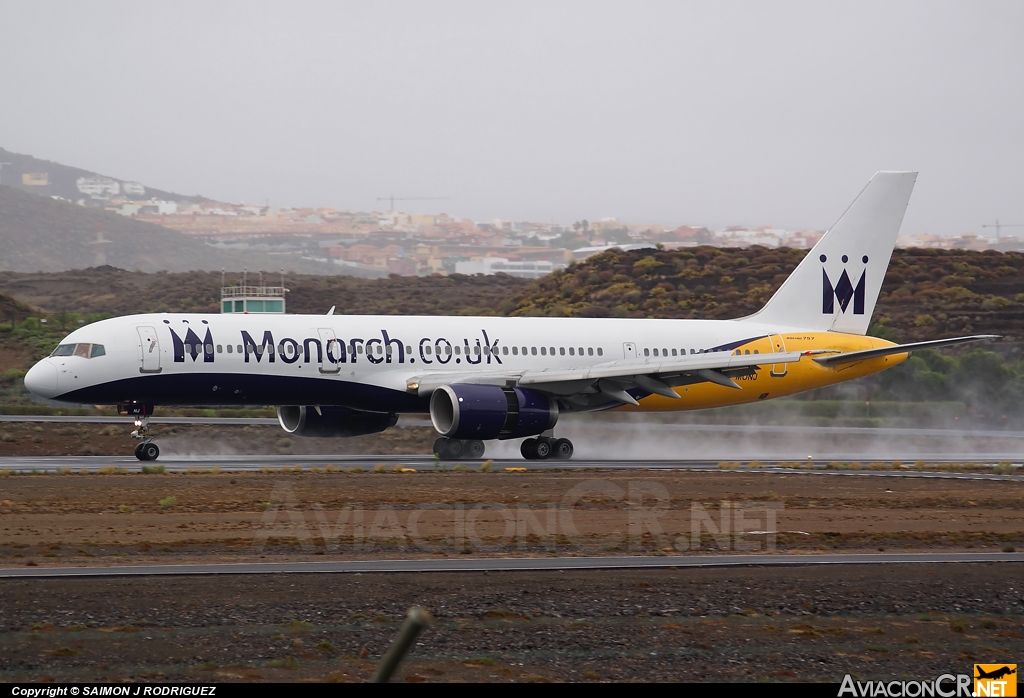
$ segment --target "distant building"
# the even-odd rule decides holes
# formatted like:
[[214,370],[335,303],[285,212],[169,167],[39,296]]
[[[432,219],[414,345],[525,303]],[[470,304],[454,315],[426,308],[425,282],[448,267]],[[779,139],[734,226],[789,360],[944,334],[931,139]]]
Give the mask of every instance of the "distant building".
[[121,188],[124,193],[130,195],[137,195],[141,196],[145,194],[145,187],[141,183],[135,182],[121,182]]
[[49,184],[48,179],[48,173],[44,172],[42,173],[27,173],[21,175],[22,184],[26,186],[46,186]]
[[470,275],[479,274],[490,275],[501,273],[522,278],[535,279],[540,278],[558,269],[564,268],[564,265],[557,265],[550,261],[544,260],[511,261],[505,258],[497,257],[486,257],[479,260],[457,262],[455,266],[455,273]]
[[108,198],[116,195],[120,193],[120,184],[115,180],[102,177],[81,177],[76,180],[76,186],[79,192],[88,196],[95,198]]

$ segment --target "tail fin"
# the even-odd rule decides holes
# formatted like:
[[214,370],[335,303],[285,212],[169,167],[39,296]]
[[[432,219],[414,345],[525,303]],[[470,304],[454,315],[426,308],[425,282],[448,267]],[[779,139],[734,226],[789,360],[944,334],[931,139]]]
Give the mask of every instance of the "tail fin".
[[829,330],[862,335],[866,333],[917,176],[917,172],[878,172],[845,212],[806,256],[769,301],[760,311],[744,319],[762,323],[809,330]]

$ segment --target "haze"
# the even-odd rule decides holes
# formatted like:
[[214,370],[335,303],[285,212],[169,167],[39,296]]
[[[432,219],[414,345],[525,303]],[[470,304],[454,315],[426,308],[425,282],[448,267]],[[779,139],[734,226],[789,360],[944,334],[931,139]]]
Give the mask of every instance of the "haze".
[[1024,148],[1020,134],[1024,103],[1024,5],[1018,2],[670,3],[232,3],[179,2],[4,3],[0,15],[0,146],[185,194],[199,193],[219,200],[371,210],[385,208],[381,196],[451,197],[443,201],[408,202],[399,208],[472,217],[570,222],[612,216],[628,222],[719,226],[772,224],[794,229],[828,228],[877,169],[921,170],[903,231],[956,235],[995,220],[1024,224]]

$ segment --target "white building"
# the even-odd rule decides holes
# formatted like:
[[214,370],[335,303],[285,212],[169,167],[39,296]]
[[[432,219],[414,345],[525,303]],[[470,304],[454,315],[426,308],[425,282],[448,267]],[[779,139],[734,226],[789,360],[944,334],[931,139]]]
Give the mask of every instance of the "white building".
[[456,263],[456,273],[470,275],[478,274],[491,275],[499,273],[504,273],[521,278],[536,279],[551,273],[557,269],[562,269],[566,265],[556,265],[550,261],[541,260],[533,261],[511,261],[505,258],[497,257],[487,257],[474,261],[462,261]]
[[88,196],[95,198],[107,198],[120,194],[120,184],[115,180],[102,177],[81,177],[76,180],[76,185],[79,192]]
[[145,194],[145,187],[141,183],[135,182],[122,182],[121,187],[123,192],[128,195],[138,195],[140,196]]

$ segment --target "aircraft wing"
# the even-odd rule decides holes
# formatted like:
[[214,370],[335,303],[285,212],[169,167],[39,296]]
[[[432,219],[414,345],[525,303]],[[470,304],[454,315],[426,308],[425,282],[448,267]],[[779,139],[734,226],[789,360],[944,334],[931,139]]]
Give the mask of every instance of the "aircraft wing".
[[910,353],[916,350],[927,349],[990,339],[1000,339],[1000,335],[977,335],[904,344],[887,347],[849,352],[815,358],[814,361],[825,366],[831,366],[839,364],[897,354]]
[[798,362],[807,352],[791,352],[737,355],[730,352],[710,352],[656,361],[646,361],[634,359],[614,361],[590,367],[546,369],[503,372],[455,373],[424,374],[409,380],[409,388],[417,390],[420,395],[427,395],[442,385],[458,383],[488,384],[527,387],[565,397],[589,393],[600,393],[625,403],[637,404],[637,400],[626,392],[630,388],[639,388],[648,392],[674,398],[680,397],[670,388],[709,381],[728,388],[742,389],[731,377],[752,374],[758,365]]

